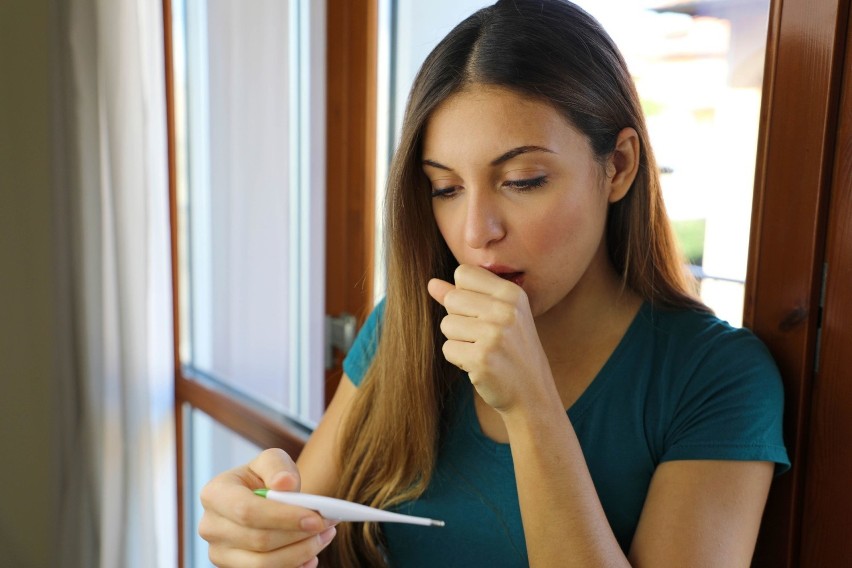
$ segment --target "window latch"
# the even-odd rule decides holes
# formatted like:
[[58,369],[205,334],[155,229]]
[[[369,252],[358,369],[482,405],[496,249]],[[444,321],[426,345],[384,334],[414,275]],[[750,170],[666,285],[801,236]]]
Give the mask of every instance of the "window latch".
[[345,312],[336,317],[326,315],[325,320],[325,367],[327,371],[334,366],[334,348],[339,349],[344,355],[348,352],[354,342],[357,322],[356,317]]

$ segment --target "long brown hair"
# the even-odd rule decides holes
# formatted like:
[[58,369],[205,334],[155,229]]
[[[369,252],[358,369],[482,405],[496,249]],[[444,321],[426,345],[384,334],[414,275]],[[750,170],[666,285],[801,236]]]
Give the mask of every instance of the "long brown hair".
[[[625,285],[656,306],[666,308],[708,309],[692,296],[662,203],[658,171],[651,149],[638,95],[620,52],[601,26],[581,8],[561,0],[503,0],[468,17],[448,34],[428,56],[415,79],[406,109],[399,145],[390,167],[385,210],[387,265],[386,306],[377,351],[342,427],[340,441],[338,497],[385,509],[418,498],[428,486],[437,455],[443,404],[457,370],[446,362],[440,352],[440,308],[427,294],[426,283],[432,276],[450,280],[457,263],[440,235],[434,220],[428,181],[421,169],[423,130],[433,110],[446,98],[472,84],[501,86],[551,104],[588,138],[601,164],[614,150],[617,134],[627,126],[637,131],[641,148],[639,173],[626,197],[611,206],[605,232],[610,259]],[[324,561],[344,567],[384,565],[382,537],[377,524],[343,524]]]

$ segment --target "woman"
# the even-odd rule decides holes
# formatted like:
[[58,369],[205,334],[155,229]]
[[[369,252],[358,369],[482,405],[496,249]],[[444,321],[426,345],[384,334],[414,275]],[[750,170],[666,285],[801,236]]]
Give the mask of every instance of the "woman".
[[[414,83],[387,189],[388,295],[369,318],[344,364],[345,375],[325,416],[295,465],[283,452],[269,449],[249,464],[216,477],[201,492],[205,511],[199,531],[210,543],[210,558],[219,566],[314,566],[323,547],[323,564],[345,566],[748,566],[773,472],[789,466],[781,437],[782,390],[777,371],[765,349],[749,332],[728,327],[691,295],[665,216],[657,172],[636,92],[620,53],[598,23],[573,4],[556,0],[513,0],[481,10],[457,26],[429,55]],[[256,498],[250,490],[260,487],[331,495],[377,507],[446,520],[446,529],[327,522],[313,512]]]

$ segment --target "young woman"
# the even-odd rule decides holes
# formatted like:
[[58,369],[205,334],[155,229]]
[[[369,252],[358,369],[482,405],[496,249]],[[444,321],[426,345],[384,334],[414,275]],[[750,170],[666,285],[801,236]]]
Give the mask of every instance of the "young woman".
[[[205,513],[199,529],[217,566],[316,566],[321,549],[324,566],[748,566],[773,472],[789,465],[781,436],[782,390],[777,370],[763,346],[747,331],[730,328],[693,297],[676,252],[661,199],[658,175],[636,92],[620,53],[598,23],[576,6],[559,0],[508,0],[479,11],[456,27],[430,54],[415,81],[390,175],[387,201],[388,296],[372,313],[344,364],[345,375],[328,411],[295,465],[281,450],[267,450],[249,464],[216,477],[201,492]],[[446,520],[446,528],[343,523],[336,526],[310,511],[257,498],[251,490],[261,487],[331,495],[381,508]]]

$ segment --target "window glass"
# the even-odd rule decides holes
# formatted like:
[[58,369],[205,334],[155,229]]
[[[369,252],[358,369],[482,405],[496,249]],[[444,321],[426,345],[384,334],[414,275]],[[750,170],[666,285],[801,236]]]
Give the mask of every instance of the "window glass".
[[251,461],[261,451],[259,447],[247,441],[221,425],[206,414],[196,409],[192,409],[187,412],[187,446],[191,449],[187,455],[187,481],[189,490],[187,494],[186,513],[191,522],[185,524],[187,530],[186,539],[189,558],[186,565],[195,568],[199,568],[212,566],[208,559],[208,543],[199,536],[197,531],[203,510],[198,499],[202,487],[218,474]]
[[321,52],[311,47],[325,37],[314,32],[323,15],[317,4],[301,0],[182,0],[174,2],[175,73],[180,261],[181,360],[188,375],[216,383],[306,423],[316,423],[322,411],[324,228],[322,215],[324,200],[323,152],[311,150],[322,137],[322,96],[315,97],[314,78],[323,74],[324,66],[315,64]]
[[[662,170],[662,184],[666,205],[689,269],[698,277],[701,297],[722,319],[741,326],[763,71],[769,4],[768,0],[694,2],[615,0],[582,0],[577,3],[598,19],[621,48],[639,90],[658,164]],[[413,77],[426,55],[449,30],[471,12],[492,2],[466,0],[438,0],[427,3],[411,0],[389,0],[384,4],[391,32],[386,39],[385,63],[391,66],[387,112],[392,116],[389,149],[398,134],[406,99]],[[390,150],[382,155],[389,161]]]
[[[315,0],[171,0],[173,52],[177,238],[178,303],[181,375],[178,382],[199,381],[230,401],[238,401],[289,426],[312,428],[324,410],[324,329],[325,163],[324,154],[325,1]],[[253,458],[261,450],[191,405],[202,401],[193,397],[183,404],[184,437],[180,442],[183,453],[185,564],[192,567],[209,566],[206,544],[196,533],[202,511],[198,498],[201,488],[215,475]]]

